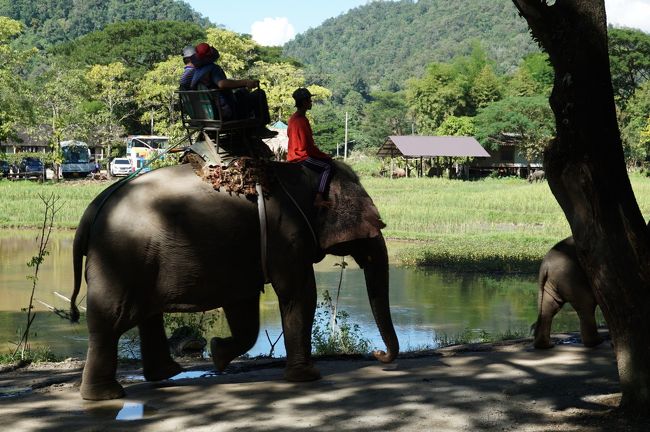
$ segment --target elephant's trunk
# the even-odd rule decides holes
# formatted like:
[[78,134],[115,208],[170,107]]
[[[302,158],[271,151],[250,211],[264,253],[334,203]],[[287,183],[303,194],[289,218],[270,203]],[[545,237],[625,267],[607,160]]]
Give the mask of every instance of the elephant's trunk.
[[388,258],[385,242],[382,234],[369,240],[370,246],[361,254],[354,256],[355,260],[363,267],[366,280],[366,284],[371,308],[377,325],[382,338],[387,348],[386,352],[379,350],[372,353],[380,362],[388,363],[394,360],[397,356],[399,352],[399,342],[392,321],[389,304],[389,291]]

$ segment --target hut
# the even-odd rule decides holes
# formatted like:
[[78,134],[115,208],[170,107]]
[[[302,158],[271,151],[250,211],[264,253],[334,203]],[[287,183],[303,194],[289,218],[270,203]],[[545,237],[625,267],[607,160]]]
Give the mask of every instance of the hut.
[[423,158],[442,157],[456,158],[461,157],[471,158],[480,157],[489,158],[490,154],[485,150],[475,138],[464,136],[425,136],[409,135],[407,136],[389,136],[376,154],[380,157],[390,157],[391,161],[391,174],[393,171],[393,159],[396,157],[402,157],[408,159],[415,159],[419,162],[417,169],[420,176],[423,175]]
[[270,129],[278,132],[278,135],[273,138],[263,140],[275,154],[277,160],[282,160],[286,158],[288,147],[288,139],[287,130],[288,126],[281,121],[277,121],[277,122],[270,126]]

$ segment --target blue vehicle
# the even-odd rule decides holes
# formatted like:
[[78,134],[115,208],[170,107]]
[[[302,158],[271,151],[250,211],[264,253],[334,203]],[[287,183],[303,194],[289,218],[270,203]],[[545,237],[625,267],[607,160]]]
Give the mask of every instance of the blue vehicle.
[[26,157],[21,160],[19,167],[19,172],[26,177],[42,177],[44,173],[44,167],[43,162],[39,159],[35,157]]
[[91,158],[91,153],[88,146],[85,142],[72,140],[60,142],[63,157],[63,161],[61,167],[62,176],[65,178],[76,177],[85,177],[95,169],[95,165]]
[[9,173],[10,169],[10,165],[7,161],[3,160],[0,160],[0,177],[7,177]]

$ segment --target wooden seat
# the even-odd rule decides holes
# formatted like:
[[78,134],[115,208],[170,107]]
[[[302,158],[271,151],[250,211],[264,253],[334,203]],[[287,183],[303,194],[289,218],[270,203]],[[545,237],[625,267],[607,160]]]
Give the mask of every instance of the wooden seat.
[[254,129],[259,127],[259,121],[253,118],[240,120],[224,120],[224,116],[222,108],[219,102],[219,94],[222,90],[214,89],[208,90],[195,90],[177,91],[180,103],[182,121],[183,125],[187,132],[191,145],[192,143],[192,135],[196,133],[207,132],[212,132],[217,147],[219,143],[219,135],[249,129]]

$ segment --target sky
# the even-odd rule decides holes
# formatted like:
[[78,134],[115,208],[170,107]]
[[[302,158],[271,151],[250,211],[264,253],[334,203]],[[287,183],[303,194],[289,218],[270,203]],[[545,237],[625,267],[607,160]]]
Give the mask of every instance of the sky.
[[[228,0],[184,0],[198,12],[207,17],[214,23],[236,32],[251,34],[255,41],[262,45],[282,45],[304,31],[318,26],[328,18],[339,16],[351,9],[365,4],[373,0]],[[650,0],[605,0],[608,22],[617,26],[637,28],[650,33]]]

